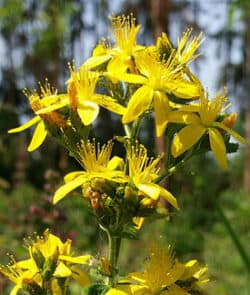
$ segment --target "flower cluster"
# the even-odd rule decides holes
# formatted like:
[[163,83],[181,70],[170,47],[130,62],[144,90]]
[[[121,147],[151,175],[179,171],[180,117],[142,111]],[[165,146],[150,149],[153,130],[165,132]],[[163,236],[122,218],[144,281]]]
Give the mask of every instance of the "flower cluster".
[[156,244],[151,246],[149,253],[149,257],[145,264],[144,270],[141,272],[130,273],[125,279],[118,283],[117,288],[111,288],[107,293],[107,295],[118,295],[135,294],[139,295],[148,294],[180,295],[197,294],[204,294],[202,290],[202,285],[208,282],[209,280],[206,275],[207,267],[200,267],[200,266],[197,260],[191,260],[183,264],[173,257],[170,246],[167,248],[162,245]]
[[17,294],[20,289],[26,290],[31,294],[48,294],[48,289],[54,295],[64,294],[64,286],[68,283],[69,279],[73,279],[82,286],[87,286],[90,282],[88,276],[78,265],[86,265],[92,256],[86,255],[74,257],[71,256],[71,240],[67,240],[64,244],[57,236],[51,234],[47,229],[42,236],[37,236],[35,240],[29,241],[28,250],[30,258],[22,261],[15,261],[14,257],[8,266],[0,265],[0,272],[16,284],[15,285],[10,294],[13,295]]
[[[220,93],[210,100],[207,92],[199,80],[191,70],[189,64],[201,55],[198,51],[203,40],[201,35],[193,36],[191,28],[184,32],[175,49],[164,32],[151,46],[138,45],[136,38],[140,30],[133,15],[111,17],[111,30],[114,42],[109,42],[104,39],[94,48],[92,55],[77,70],[75,65],[69,65],[69,77],[67,81],[67,93],[59,93],[46,81],[44,86],[40,85],[40,91],[26,92],[35,117],[20,127],[12,129],[8,133],[19,132],[37,124],[35,131],[28,150],[33,151],[41,145],[48,134],[65,147],[81,166],[81,170],[68,173],[64,178],[65,183],[56,190],[53,201],[54,205],[75,189],[79,189],[79,196],[89,201],[100,227],[107,234],[109,246],[108,257],[102,260],[102,273],[107,276],[104,284],[107,289],[112,287],[107,294],[166,294],[170,295],[203,294],[200,285],[207,280],[202,278],[206,268],[200,268],[197,260],[192,260],[185,264],[180,263],[170,254],[162,249],[151,249],[150,258],[143,272],[132,273],[117,283],[119,269],[117,265],[120,243],[123,238],[134,238],[147,217],[158,218],[169,214],[160,199],[164,199],[176,209],[180,209],[177,200],[173,194],[159,184],[162,179],[170,175],[182,164],[196,154],[212,151],[218,164],[225,169],[227,165],[226,154],[233,150],[230,140],[230,135],[242,144],[247,141],[232,129],[237,115],[227,113],[228,107],[226,92]],[[43,280],[49,278],[51,285],[59,287],[58,277],[66,279],[72,277],[81,283],[86,283],[86,276],[78,271],[74,272],[68,263],[86,263],[89,257],[74,258],[70,257],[70,243],[64,244],[51,234],[45,232],[45,238],[33,243],[29,250],[31,258],[27,261],[2,268],[2,272],[16,284],[13,294],[27,282],[31,282],[37,288],[43,288]],[[94,139],[89,138],[89,132],[93,124],[98,117],[100,108],[104,108],[116,116],[124,129],[124,134],[116,134],[114,138],[102,146]],[[139,132],[143,119],[154,117],[155,133],[157,137],[166,136],[169,143],[169,154],[149,157],[147,148],[139,140]],[[118,142],[124,146],[124,157],[113,155],[111,147]],[[164,163],[162,171],[159,167],[160,161]],[[75,273],[79,274],[79,281],[76,277]],[[46,271],[48,263],[50,271]]]

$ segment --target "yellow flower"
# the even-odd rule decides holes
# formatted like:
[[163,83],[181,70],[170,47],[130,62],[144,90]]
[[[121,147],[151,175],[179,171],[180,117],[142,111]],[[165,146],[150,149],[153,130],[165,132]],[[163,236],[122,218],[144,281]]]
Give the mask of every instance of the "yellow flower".
[[116,294],[114,290],[118,290],[117,294],[131,294],[142,295],[146,294],[151,295],[186,295],[190,294],[176,284],[181,277],[185,270],[185,266],[173,258],[171,252],[170,248],[166,249],[162,245],[158,245],[154,244],[151,248],[149,258],[145,265],[143,272],[137,272],[131,273],[125,278],[124,283],[119,284],[118,287],[110,290],[105,294],[109,295]]
[[53,270],[52,276],[58,278],[65,277],[63,278],[71,277],[78,282],[82,286],[89,284],[89,278],[80,268],[75,265],[76,264],[86,265],[92,256],[86,255],[74,257],[71,256],[71,240],[68,240],[64,243],[56,236],[52,234],[47,230],[46,230],[41,238],[38,236],[32,243],[29,247],[29,251],[31,259],[27,260],[21,264],[22,268],[26,266],[28,270],[35,261],[37,268],[38,273],[42,267],[43,269],[45,264],[49,261],[49,265]]
[[159,61],[157,53],[150,50],[146,50],[135,56],[135,63],[141,74],[142,75],[134,74],[118,73],[115,77],[128,83],[141,84],[143,85],[137,89],[129,100],[125,113],[123,115],[122,122],[126,124],[136,119],[152,107],[155,112],[155,116],[156,134],[158,137],[162,135],[168,122],[168,115],[170,110],[169,101],[167,94],[173,94],[180,98],[191,99],[196,99],[199,95],[199,84],[184,79],[183,75],[181,71],[181,67],[176,67],[174,56],[174,54],[171,54],[167,61]]
[[[221,113],[225,104],[227,101],[225,94],[219,94],[210,101],[205,96],[203,92],[201,92],[200,105],[194,105],[184,106],[180,109],[183,111],[190,112],[197,112],[199,115],[193,114],[189,118],[189,124],[178,132],[174,138],[171,151],[173,156],[177,157],[189,149],[208,131],[210,145],[216,159],[221,167],[225,169],[227,167],[226,152],[226,148],[224,140],[221,131],[225,131],[235,138],[238,141],[246,145],[246,140],[230,128],[226,126],[223,122],[217,122],[218,117]],[[176,118],[175,122],[179,121],[179,123],[186,123],[184,121],[185,115],[179,117],[179,119]]]
[[42,283],[42,279],[40,274],[39,273],[38,274],[36,269],[32,267],[28,269],[22,269],[18,263],[12,258],[12,263],[6,266],[0,265],[0,273],[1,273],[11,281],[15,284],[10,293],[10,295],[16,295],[20,289],[26,288],[29,285],[33,285],[35,284],[41,287]]
[[[99,77],[99,74],[96,72],[90,72],[86,66],[81,66],[81,67],[78,73],[74,67],[70,67],[71,76],[68,82],[67,104],[71,111],[77,112],[82,122],[85,126],[90,125],[97,117],[99,113],[99,105],[115,113],[119,114],[123,114],[125,110],[123,106],[117,103],[112,97],[105,95],[95,93],[96,84]],[[39,110],[38,114],[45,114],[54,110],[61,107],[60,105],[55,106],[49,106]]]
[[[29,128],[32,126],[38,124],[35,130],[31,141],[28,147],[29,152],[33,151],[39,147],[44,141],[47,135],[46,127],[44,121],[47,121],[60,127],[64,128],[66,125],[66,123],[60,115],[56,112],[54,110],[64,106],[67,104],[67,97],[64,95],[58,95],[57,90],[50,86],[50,85],[46,80],[45,86],[40,85],[41,94],[39,95],[36,91],[29,93],[26,89],[25,93],[29,100],[32,109],[37,115],[19,127],[9,130],[8,133],[15,133],[20,132]],[[40,110],[44,108],[50,108],[49,114],[38,114]]]
[[108,71],[113,73],[118,71],[121,72],[126,72],[128,68],[133,72],[133,63],[132,58],[136,52],[143,49],[144,47],[136,44],[136,37],[140,29],[140,25],[136,26],[135,23],[135,18],[131,15],[127,16],[121,15],[123,16],[111,17],[112,32],[115,39],[115,44],[113,48],[105,44],[105,40],[101,43],[95,48],[93,52],[93,56],[91,57],[84,63],[87,67],[92,68],[96,67],[108,61]]
[[159,157],[155,159],[151,158],[152,159],[148,158],[146,148],[142,145],[131,146],[128,142],[127,147],[127,154],[129,166],[129,176],[135,186],[145,197],[157,202],[161,196],[167,200],[171,205],[178,209],[178,204],[176,199],[170,192],[159,185],[154,183],[154,180],[158,177],[159,169],[157,166],[161,158]]
[[112,150],[112,141],[110,141],[105,145],[103,145],[101,149],[100,145],[93,142],[88,141],[83,143],[79,148],[79,161],[85,170],[86,171],[77,171],[67,174],[64,178],[66,184],[60,187],[55,193],[53,200],[54,204],[61,200],[63,198],[70,192],[76,188],[82,185],[88,181],[95,178],[100,178],[110,180],[116,182],[126,182],[126,178],[123,172],[119,168],[123,165],[123,161],[120,157],[115,156],[110,159]]
[[202,37],[202,33],[195,37],[191,36],[192,32],[192,29],[189,29],[184,32],[183,33],[182,38],[178,41],[178,45],[176,51],[175,49],[172,45],[166,33],[163,32],[161,38],[160,36],[157,40],[156,46],[160,53],[161,54],[170,54],[175,51],[175,55],[176,65],[179,66],[183,66],[188,64],[195,59],[201,55],[200,53],[196,53],[196,52],[200,46],[203,41],[201,38]]

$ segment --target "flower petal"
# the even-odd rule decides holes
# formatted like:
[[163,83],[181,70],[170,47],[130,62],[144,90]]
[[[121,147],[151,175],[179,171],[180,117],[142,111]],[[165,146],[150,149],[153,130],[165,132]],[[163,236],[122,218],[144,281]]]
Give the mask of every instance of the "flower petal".
[[31,141],[29,145],[27,150],[30,152],[33,151],[39,147],[44,141],[47,135],[47,130],[46,130],[44,122],[41,120],[38,124],[35,130]]
[[106,55],[94,56],[93,56],[89,58],[85,61],[84,66],[85,66],[90,69],[93,68],[94,68],[108,61],[112,56],[113,55],[107,54]]
[[234,137],[235,139],[243,144],[247,144],[247,140],[241,136],[233,130],[232,129],[227,127],[227,126],[220,122],[214,122],[213,125],[214,126],[218,127],[224,130]]
[[69,256],[65,255],[60,255],[59,258],[60,260],[69,262],[75,264],[87,264],[89,260],[91,257],[91,255],[86,255],[74,257]]
[[65,175],[64,178],[65,183],[69,182],[75,179],[80,176],[85,176],[87,178],[86,172],[84,171],[75,171],[71,172]]
[[195,114],[190,113],[182,111],[171,111],[173,112],[169,112],[168,117],[168,121],[174,123],[182,123],[186,124],[197,123],[197,125],[200,121],[200,118]]
[[45,114],[59,109],[69,104],[69,100],[68,96],[64,96],[66,97],[64,99],[60,100],[57,102],[53,103],[50,105],[43,108],[42,108],[35,113],[38,114]]
[[61,186],[55,193],[53,200],[53,204],[55,204],[65,197],[67,194],[76,188],[80,186],[85,182],[86,178],[87,177],[80,176],[75,179]]
[[226,148],[223,137],[219,131],[215,128],[209,128],[209,139],[211,148],[214,154],[216,159],[221,167],[224,169],[228,168],[227,167],[226,150]]
[[166,199],[171,205],[177,209],[179,209],[179,208],[176,198],[167,190],[163,188],[161,188],[160,195]]
[[10,295],[16,295],[20,289],[20,285],[17,285],[13,287],[10,293]]
[[72,278],[82,287],[84,287],[90,284],[91,282],[87,274],[78,267],[76,266],[72,266],[71,269],[72,274]]
[[129,66],[129,60],[127,55],[122,54],[118,54],[112,58],[108,64],[107,69],[108,73],[115,73],[119,72],[124,73],[126,72]]
[[122,121],[123,124],[126,124],[136,119],[144,112],[150,107],[152,101],[153,95],[153,90],[147,86],[143,86],[136,90],[136,91],[131,98],[129,102],[126,110],[123,116]]
[[168,98],[164,93],[159,91],[155,91],[154,94],[153,98],[153,102],[155,113],[156,134],[157,137],[160,137],[163,133],[165,130],[166,126],[168,122],[167,117],[168,119],[169,105]]
[[120,80],[121,80],[128,83],[139,84],[143,84],[147,83],[148,79],[140,75],[134,74],[120,73],[121,72],[117,73],[113,73],[117,75],[113,77]]
[[99,106],[94,102],[85,100],[79,104],[78,103],[77,110],[78,114],[83,124],[86,126],[90,125],[97,117],[99,113]]
[[173,157],[177,157],[186,151],[194,145],[202,136],[205,133],[206,129],[204,126],[197,124],[192,124],[185,127],[178,132],[175,136],[172,144],[171,151]]
[[182,81],[176,80],[178,81],[170,82],[166,83],[167,92],[168,91],[172,93],[178,97],[185,99],[198,99],[200,96],[200,86],[199,84],[195,84],[190,82]]
[[125,110],[126,110],[124,106],[121,105],[115,100],[111,97],[104,95],[96,94],[92,96],[91,99],[99,105],[113,112],[121,115],[124,114]]
[[8,133],[17,133],[27,129],[34,125],[40,121],[41,121],[41,118],[39,116],[35,116],[35,117],[28,121],[22,125],[16,128],[15,128],[8,130]]
[[151,183],[149,184],[138,184],[136,185],[139,190],[154,200],[158,200],[161,190],[160,186],[156,184]]
[[122,170],[124,166],[124,160],[121,158],[117,156],[115,156],[111,158],[107,165],[108,170]]
[[72,274],[71,270],[63,263],[61,262],[59,262],[58,266],[56,268],[55,272],[52,274],[56,277],[70,277]]

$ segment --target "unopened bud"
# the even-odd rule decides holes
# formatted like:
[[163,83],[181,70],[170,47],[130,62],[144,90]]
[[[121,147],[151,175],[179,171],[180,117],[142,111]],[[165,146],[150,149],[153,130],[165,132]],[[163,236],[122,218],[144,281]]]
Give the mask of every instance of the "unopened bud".
[[228,128],[232,128],[234,125],[237,119],[237,114],[238,113],[234,112],[228,116],[227,117],[223,119],[222,123],[228,127]]

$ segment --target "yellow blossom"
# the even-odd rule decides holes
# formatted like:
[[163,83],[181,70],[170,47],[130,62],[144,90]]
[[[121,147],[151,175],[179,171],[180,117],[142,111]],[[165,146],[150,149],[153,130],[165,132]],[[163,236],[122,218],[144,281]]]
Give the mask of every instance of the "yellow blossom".
[[[208,131],[210,145],[216,159],[221,167],[225,169],[227,167],[226,152],[226,148],[224,140],[221,132],[225,131],[235,138],[238,141],[246,145],[246,140],[237,133],[230,128],[223,122],[218,122],[217,120],[222,111],[227,99],[224,93],[217,94],[210,102],[203,92],[201,92],[200,104],[183,106],[181,109],[182,112],[196,112],[189,117],[189,124],[178,132],[174,138],[171,151],[173,156],[177,157],[189,149]],[[185,115],[180,116],[176,116],[175,122],[184,123],[188,123],[184,121]],[[198,115],[194,114],[198,112]],[[178,115],[178,112],[175,113]]]
[[128,68],[133,72],[133,63],[132,58],[136,52],[143,49],[144,47],[136,44],[136,37],[140,29],[140,25],[136,26],[135,23],[135,19],[133,15],[126,16],[122,15],[115,17],[111,17],[112,32],[115,39],[115,43],[113,49],[103,41],[95,48],[93,52],[93,56],[91,57],[84,63],[87,67],[92,68],[96,67],[108,61],[108,72],[116,73],[117,71],[122,72],[126,72]]
[[[89,71],[86,66],[81,66],[81,67],[78,73],[74,67],[70,67],[71,76],[68,82],[67,104],[71,111],[76,111],[78,114],[82,122],[85,126],[90,125],[97,117],[99,113],[99,105],[115,113],[119,114],[123,114],[125,109],[122,105],[118,104],[112,97],[106,95],[95,93],[96,84],[99,77],[99,73]],[[50,110],[55,110],[56,106],[49,106],[39,110],[38,114],[45,114],[52,111]],[[60,108],[60,105],[57,106]]]
[[197,99],[199,95],[199,84],[189,81],[184,78],[180,68],[176,67],[175,59],[173,54],[165,61],[159,61],[157,52],[149,50],[145,50],[135,56],[135,63],[141,75],[135,74],[117,73],[116,78],[129,83],[142,84],[142,86],[137,89],[129,100],[125,113],[123,115],[122,122],[126,124],[137,119],[141,115],[153,107],[155,114],[156,136],[162,136],[168,122],[168,117],[170,109],[168,94],[173,94],[178,97],[186,99]]
[[27,285],[33,285],[35,284],[41,287],[42,283],[42,279],[41,274],[37,273],[37,269],[33,267],[26,269],[21,268],[19,264],[12,257],[12,263],[8,265],[4,266],[5,265],[0,265],[0,273],[1,273],[11,281],[15,284],[10,293],[10,295],[16,295],[20,289],[27,287]]
[[154,244],[151,247],[148,260],[145,264],[144,271],[131,273],[125,278],[124,283],[119,284],[117,288],[113,288],[106,293],[108,295],[116,294],[115,289],[119,291],[117,294],[129,294],[144,295],[142,294],[155,295],[161,294],[164,295],[188,295],[188,292],[187,292],[176,284],[176,283],[181,277],[185,270],[185,266],[173,258],[170,248],[167,249],[161,245]]
[[167,200],[171,205],[178,209],[178,204],[176,199],[170,192],[154,182],[154,181],[158,176],[159,170],[158,165],[161,157],[155,158],[148,158],[146,149],[143,145],[139,145],[133,146],[131,144],[127,144],[127,154],[129,166],[129,177],[132,181],[136,188],[146,197],[158,203],[160,196],[161,196]]
[[79,161],[85,170],[86,171],[77,171],[67,174],[64,178],[66,184],[60,187],[55,193],[53,202],[56,203],[66,196],[70,192],[76,188],[91,180],[95,178],[101,178],[109,180],[116,182],[126,182],[126,178],[123,172],[119,168],[123,165],[123,161],[120,157],[115,156],[110,159],[112,150],[112,141],[109,141],[107,144],[100,147],[100,145],[93,142],[88,141],[82,143],[79,147]]
[[[81,283],[81,285],[85,285],[89,283],[88,277],[80,268],[75,265],[76,264],[86,265],[92,256],[88,255],[85,255],[74,257],[71,256],[71,240],[68,239],[64,244],[57,236],[51,234],[47,229],[41,237],[37,236],[36,241],[33,241],[29,247],[29,251],[31,259],[27,260],[21,264],[23,268],[26,266],[28,269],[33,263],[34,260],[37,266],[38,272],[41,267],[40,263],[44,260],[45,264],[49,260],[54,269],[53,276],[58,278],[63,277],[71,277],[77,281]],[[41,262],[38,260],[41,259]]]
[[[40,85],[41,94],[39,95],[37,91],[29,92],[26,89],[25,93],[29,100],[32,109],[37,115],[19,127],[9,130],[8,133],[15,133],[20,132],[29,128],[32,126],[37,124],[36,128],[33,135],[32,139],[28,147],[29,152],[33,151],[39,147],[44,141],[47,135],[46,127],[44,121],[49,122],[63,128],[66,126],[66,123],[60,115],[60,114],[53,110],[63,107],[67,104],[67,98],[64,94],[58,95],[56,89],[50,86],[47,80],[44,86]],[[50,111],[46,114],[38,114],[40,110],[44,108],[50,108]]]

